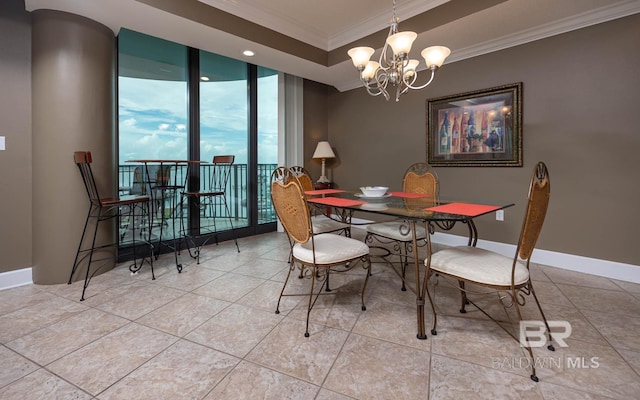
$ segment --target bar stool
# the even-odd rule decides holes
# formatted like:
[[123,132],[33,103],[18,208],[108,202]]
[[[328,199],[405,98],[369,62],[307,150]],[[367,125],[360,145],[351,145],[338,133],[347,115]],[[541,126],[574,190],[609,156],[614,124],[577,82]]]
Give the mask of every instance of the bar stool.
[[[235,159],[235,155],[219,155],[213,157],[209,186],[200,191],[192,191],[186,190],[182,192],[181,201],[182,208],[186,199],[188,203],[195,202],[196,207],[192,208],[199,210],[203,213],[201,220],[202,222],[199,227],[185,228],[184,223],[184,218],[180,218],[181,226],[181,232],[187,243],[187,249],[191,257],[197,260],[199,265],[199,257],[202,247],[207,244],[213,236],[218,244],[218,236],[219,232],[217,224],[218,214],[224,210],[227,220],[232,232],[234,241],[238,252],[240,251],[228,204],[226,200],[226,195],[227,185],[230,179],[233,164]],[[202,241],[196,241],[198,237],[203,237]],[[190,251],[193,245],[194,252]]]
[[[136,208],[142,208],[141,214],[149,215],[149,196],[129,196],[114,198],[105,198],[100,196],[91,167],[92,160],[91,151],[75,151],[74,160],[79,169],[90,203],[82,234],[68,283],[71,284],[73,277],[81,263],[87,259],[86,271],[81,299],[83,301],[86,290],[92,277],[103,267],[107,265],[108,261],[117,259],[118,239],[106,244],[96,245],[99,224],[117,219],[121,241],[131,229],[132,244],[134,259],[128,270],[136,274],[141,268],[146,257],[142,257],[139,263],[137,262],[136,243]],[[155,279],[153,268],[153,246],[150,242],[145,241],[149,248],[149,263],[151,267],[152,279]],[[114,253],[100,258],[93,257],[97,252],[101,253],[111,248]],[[93,224],[93,232],[87,232],[90,220]],[[94,263],[100,264],[91,272],[91,268]],[[150,235],[151,229],[148,225],[146,234]]]

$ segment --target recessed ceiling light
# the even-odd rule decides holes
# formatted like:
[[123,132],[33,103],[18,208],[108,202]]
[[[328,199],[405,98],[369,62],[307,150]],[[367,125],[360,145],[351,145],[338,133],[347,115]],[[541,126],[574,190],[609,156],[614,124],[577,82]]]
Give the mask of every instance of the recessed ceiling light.
[[242,53],[246,56],[249,56],[250,57],[255,55],[256,54],[252,51],[250,50],[246,50]]
[[203,81],[208,81],[210,80],[209,77],[205,76],[201,76],[200,80],[201,79]]

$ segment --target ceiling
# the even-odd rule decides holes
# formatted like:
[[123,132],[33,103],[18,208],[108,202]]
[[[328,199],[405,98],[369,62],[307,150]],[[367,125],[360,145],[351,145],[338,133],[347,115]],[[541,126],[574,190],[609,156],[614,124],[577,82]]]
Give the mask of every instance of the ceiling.
[[[393,0],[324,0],[320,1],[304,0],[198,0],[204,3],[241,17],[258,24],[280,32],[322,49],[328,51],[352,42],[357,39],[374,33],[388,26],[392,13]],[[449,0],[398,0],[396,7],[396,14],[404,20],[448,2]]]
[[[358,75],[346,53],[349,47],[366,45],[379,50],[384,43],[392,13],[392,0],[83,0],[25,0],[25,10],[52,9],[81,15],[104,24],[117,34],[122,27],[230,57],[239,59],[330,85],[341,91],[349,90],[360,86]],[[412,51],[417,59],[422,48],[432,45],[445,45],[453,51],[443,67],[447,64],[640,12],[640,0],[397,0],[396,12],[400,20],[399,30],[415,30],[419,34]],[[252,49],[256,55],[250,58],[241,54],[244,49]]]

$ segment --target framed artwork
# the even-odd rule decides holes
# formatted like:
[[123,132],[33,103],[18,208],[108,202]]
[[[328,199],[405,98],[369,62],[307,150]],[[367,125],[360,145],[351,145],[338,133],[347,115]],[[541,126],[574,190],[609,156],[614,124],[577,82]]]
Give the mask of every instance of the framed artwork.
[[452,167],[465,166],[497,166],[522,167],[522,82],[512,84],[427,100],[427,161],[433,166]]

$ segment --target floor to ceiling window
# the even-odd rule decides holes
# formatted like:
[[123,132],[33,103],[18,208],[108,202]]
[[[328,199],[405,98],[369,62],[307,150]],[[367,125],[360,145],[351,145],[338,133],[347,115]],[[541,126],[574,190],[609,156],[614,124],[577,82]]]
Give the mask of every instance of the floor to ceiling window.
[[277,165],[278,155],[278,89],[279,75],[277,71],[262,67],[257,68],[257,139],[258,185],[258,223],[268,223],[277,220],[270,198],[270,174]]
[[[234,155],[235,159],[227,192],[227,203],[234,218],[236,227],[248,226],[250,222],[248,215],[249,203],[248,199],[249,153],[249,127],[248,102],[249,94],[247,90],[248,76],[247,63],[204,51],[199,51],[199,143],[198,149],[201,160],[211,161],[215,155]],[[206,188],[206,181],[210,174],[204,169],[199,184]]]
[[188,132],[187,73],[188,69],[187,48],[177,44],[123,29],[119,36],[118,44],[119,48],[118,61],[119,165],[127,165],[127,160],[140,159],[188,159]]
[[[210,163],[215,155],[235,155],[234,170],[229,184],[227,198],[237,233],[242,236],[274,230],[276,218],[271,205],[268,189],[269,174],[277,164],[278,96],[278,72],[272,70],[131,31],[122,29],[118,37],[118,122],[119,184],[122,193],[135,193],[140,189],[136,183],[136,164],[126,161],[143,159],[200,160]],[[195,173],[202,188],[205,184],[207,165],[202,165]],[[162,214],[169,218],[178,218],[178,210],[167,208]],[[184,219],[197,227],[200,216],[191,215]],[[162,235],[178,234],[170,229]]]

